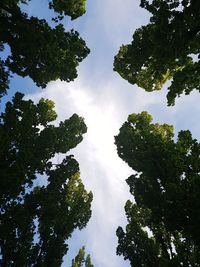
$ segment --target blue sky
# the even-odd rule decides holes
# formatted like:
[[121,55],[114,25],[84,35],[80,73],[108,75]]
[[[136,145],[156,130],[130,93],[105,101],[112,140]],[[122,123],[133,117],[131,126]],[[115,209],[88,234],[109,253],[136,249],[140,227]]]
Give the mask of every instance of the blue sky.
[[[195,91],[189,96],[182,96],[176,102],[175,107],[167,107],[166,94],[166,89],[159,92],[148,93],[138,87],[129,84],[113,71],[113,59],[120,46],[130,42],[135,29],[147,23],[149,19],[148,13],[139,7],[139,1],[131,0],[87,0],[87,14],[72,22],[67,17],[64,21],[66,29],[76,28],[91,50],[90,54],[79,67],[78,78],[73,82],[69,83],[58,81],[49,83],[46,89],[37,88],[30,79],[14,78],[11,83],[11,89],[8,98],[17,90],[26,93],[26,97],[38,101],[41,97],[50,98],[55,102],[58,115],[58,121],[70,117],[74,112],[84,117],[88,130],[82,143],[72,151],[80,165],[81,176],[88,190],[92,190],[94,196],[92,217],[86,228],[80,232],[76,231],[70,241],[70,252],[64,259],[63,266],[70,267],[70,257],[74,256],[82,245],[86,245],[86,251],[90,254],[95,267],[125,267],[130,265],[120,257],[116,256],[117,239],[115,235],[116,228],[120,225],[126,226],[124,206],[127,199],[133,199],[128,190],[125,180],[132,172],[128,167],[117,155],[114,143],[114,135],[117,135],[119,129],[130,113],[136,113],[145,110],[152,114],[155,122],[173,124],[176,132],[185,129],[191,130],[195,138],[200,139],[198,115],[200,111],[200,95]],[[46,0],[32,0],[28,8],[29,15],[36,15],[49,19],[49,14],[46,8]],[[59,155],[53,160],[60,162],[63,156]]]

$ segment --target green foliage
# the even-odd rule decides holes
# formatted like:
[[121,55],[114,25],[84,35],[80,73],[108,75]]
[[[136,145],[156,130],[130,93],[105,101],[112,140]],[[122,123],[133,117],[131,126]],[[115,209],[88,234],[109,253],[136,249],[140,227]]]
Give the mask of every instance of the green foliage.
[[72,19],[76,19],[77,17],[81,16],[85,13],[86,9],[85,11],[86,0],[69,0],[65,1],[59,0],[51,0],[49,4],[50,8],[53,8],[56,13],[57,11],[60,15],[60,18],[63,18],[63,15],[67,15],[71,17]]
[[[77,68],[79,64],[88,54],[89,50],[86,46],[85,41],[80,38],[78,32],[75,31],[65,32],[63,25],[61,24],[51,28],[45,20],[34,17],[28,17],[27,14],[21,11],[20,7],[18,7],[16,1],[9,1],[8,3],[3,1],[0,5],[0,47],[3,51],[3,45],[7,44],[10,47],[11,53],[6,60],[0,62],[0,72],[1,76],[0,85],[0,93],[1,95],[5,94],[8,87],[8,82],[9,72],[13,72],[23,77],[30,76],[37,85],[45,88],[48,82],[60,79],[68,82],[74,80],[77,76]],[[60,7],[60,1],[54,1],[59,12],[63,13],[66,7]],[[72,3],[68,9],[73,7]]]
[[91,262],[90,255],[87,255],[85,258],[85,247],[82,247],[79,251],[77,255],[72,261],[72,266],[70,267],[94,267],[94,266]]
[[127,179],[131,194],[135,197],[135,204],[128,201],[125,208],[128,221],[125,232],[120,226],[117,231],[119,242],[117,250],[117,254],[122,255],[131,262],[131,266],[200,266],[200,233],[199,229],[200,219],[200,145],[194,138],[193,140],[190,131],[180,131],[175,143],[173,133],[173,127],[166,124],[161,125],[152,123],[152,117],[146,112],[141,112],[143,113],[130,115],[121,128],[119,134],[115,139],[119,156],[136,172]]
[[5,94],[9,87],[9,71],[7,69],[4,61],[0,59],[0,98]]
[[200,66],[199,59],[199,48],[200,6],[200,2],[196,0],[187,1],[169,0],[162,1],[158,0],[149,1],[141,0],[141,7],[145,8],[152,14],[149,24],[138,29],[134,32],[132,43],[121,47],[114,61],[114,68],[122,77],[132,84],[136,84],[148,91],[160,90],[167,81],[172,79],[172,83],[168,88],[168,93],[167,97],[169,105],[174,105],[176,97],[183,93],[188,94],[194,89],[200,90],[200,79],[199,70]]
[[[85,227],[91,215],[91,209],[92,193],[87,193],[80,178],[78,162],[70,155],[66,156],[60,164],[52,164],[52,158],[58,153],[65,153],[76,146],[82,140],[82,136],[86,131],[86,126],[82,118],[75,114],[70,118],[60,123],[59,126],[55,126],[51,123],[56,119],[56,114],[54,110],[54,103],[49,100],[41,99],[38,104],[34,104],[31,100],[23,100],[23,94],[17,93],[13,99],[13,102],[8,102],[4,113],[0,115],[0,167],[1,171],[0,182],[0,248],[2,257],[0,266],[45,266],[60,266],[68,248],[66,241],[71,235],[74,229],[81,229]],[[45,183],[39,180],[46,177]]]

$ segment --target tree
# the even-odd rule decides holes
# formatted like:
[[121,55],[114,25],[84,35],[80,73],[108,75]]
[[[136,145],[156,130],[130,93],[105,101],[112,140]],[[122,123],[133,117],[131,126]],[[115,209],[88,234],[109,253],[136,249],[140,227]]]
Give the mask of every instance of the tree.
[[65,153],[76,146],[82,140],[82,136],[86,131],[86,126],[82,118],[75,114],[67,120],[60,122],[59,126],[55,126],[51,123],[56,119],[56,114],[54,110],[54,103],[49,100],[41,99],[38,104],[34,104],[31,100],[23,100],[23,94],[17,93],[14,97],[12,102],[7,102],[5,112],[0,115],[0,167],[1,171],[0,182],[0,242],[1,266],[39,266],[50,266],[55,267],[61,265],[63,256],[65,255],[68,249],[66,241],[71,235],[75,228],[81,229],[85,227],[91,215],[91,209],[92,193],[86,191],[80,177],[78,162],[73,157],[73,155],[67,155],[60,164],[53,164],[52,159],[57,153]]
[[117,233],[119,244],[117,250],[117,254],[122,255],[131,262],[131,266],[200,266],[200,234],[199,230],[200,216],[200,145],[196,139],[192,139],[190,131],[179,131],[176,143],[174,140],[173,127],[166,124],[161,125],[152,123],[152,118],[146,111],[139,114],[133,114],[129,116],[127,121],[122,126],[118,135],[115,139],[119,156],[136,172],[126,180],[134,197],[135,203],[127,202],[125,207],[128,223],[125,231],[119,226]]
[[[54,9],[55,12],[59,13],[59,15],[58,19],[62,19],[64,14],[71,17],[71,19],[75,19],[83,15],[86,11],[86,0],[69,0],[65,1],[59,0],[48,0],[50,9]],[[5,3],[11,5],[15,4],[14,5],[22,3],[27,4],[27,3],[32,0],[4,0]]]
[[[78,32],[75,31],[65,32],[63,25],[59,24],[52,29],[44,19],[39,19],[35,17],[29,17],[26,13],[22,12],[17,3],[22,1],[3,1],[0,5],[0,47],[2,52],[6,43],[10,47],[11,54],[5,60],[1,60],[0,69],[3,78],[0,81],[0,93],[1,95],[5,94],[8,87],[9,72],[15,73],[23,77],[29,76],[38,86],[45,87],[49,81],[60,79],[68,82],[74,80],[77,76],[77,71],[76,69],[81,61],[88,55],[89,49],[87,48],[84,40],[80,38]],[[64,6],[61,1],[52,1],[49,5],[61,14],[69,13],[68,5]],[[71,2],[70,6],[70,10],[74,8],[75,10],[78,3],[73,5]]]
[[53,8],[55,12],[59,13],[62,19],[63,15],[67,15],[71,17],[73,19],[75,19],[84,14],[86,10],[85,8],[86,2],[86,0],[70,0],[66,1],[58,0],[51,0],[49,4],[50,8]]
[[199,59],[199,51],[200,47],[199,43],[200,13],[200,2],[197,0],[155,0],[151,1],[141,0],[141,7],[144,8],[152,14],[149,24],[140,28],[135,31],[131,44],[126,45],[122,45],[118,53],[115,57],[114,68],[122,77],[132,84],[136,84],[148,91],[160,90],[167,81],[172,80],[171,85],[169,85],[167,97],[168,101],[168,105],[174,105],[176,97],[183,93],[188,94],[194,89],[200,90],[200,79],[199,70],[200,66]]
[[88,254],[85,258],[85,247],[82,247],[79,251],[77,255],[72,261],[72,266],[70,267],[84,267],[82,266],[89,267],[94,267],[94,266],[91,262],[90,254],[89,256]]
[[9,72],[6,67],[5,64],[5,62],[4,61],[0,59],[0,98],[5,94],[6,94],[7,91],[9,87],[9,76],[10,76]]

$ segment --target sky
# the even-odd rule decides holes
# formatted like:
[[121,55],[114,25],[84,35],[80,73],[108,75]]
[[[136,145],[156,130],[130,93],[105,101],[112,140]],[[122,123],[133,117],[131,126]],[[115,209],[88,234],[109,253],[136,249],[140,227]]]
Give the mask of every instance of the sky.
[[[121,257],[116,256],[117,238],[115,233],[118,226],[126,226],[124,207],[126,201],[134,198],[129,193],[129,188],[125,181],[133,171],[118,157],[113,137],[118,134],[119,129],[129,114],[147,111],[153,116],[155,122],[173,124],[175,128],[175,134],[182,129],[190,129],[194,138],[200,139],[198,115],[200,111],[200,95],[195,91],[189,96],[181,96],[176,102],[175,107],[167,107],[166,94],[166,88],[159,92],[148,93],[142,89],[132,85],[120,77],[118,73],[113,71],[113,63],[114,57],[122,44],[126,44],[131,41],[133,32],[139,27],[148,23],[149,15],[146,11],[140,8],[138,0],[87,0],[87,13],[75,21],[65,18],[64,23],[67,31],[72,28],[77,29],[91,51],[90,55],[81,63],[78,69],[78,78],[73,82],[68,83],[59,81],[49,83],[46,89],[37,88],[30,79],[23,79],[15,76],[11,84],[12,89],[8,99],[15,90],[26,92],[26,99],[30,98],[36,102],[42,97],[50,99],[55,102],[58,117],[57,122],[65,119],[76,113],[84,118],[88,129],[83,141],[74,149],[70,153],[74,154],[80,165],[81,177],[87,189],[93,192],[94,199],[92,205],[92,216],[86,228],[81,231],[75,231],[69,243],[70,251],[64,259],[63,267],[70,266],[71,257],[74,257],[81,246],[85,245],[86,252],[90,254],[95,267],[125,267],[131,265]],[[46,6],[46,0],[32,0],[27,8],[29,15],[35,15],[48,19],[50,14],[41,7]],[[58,155],[54,161],[61,162],[62,156]]]

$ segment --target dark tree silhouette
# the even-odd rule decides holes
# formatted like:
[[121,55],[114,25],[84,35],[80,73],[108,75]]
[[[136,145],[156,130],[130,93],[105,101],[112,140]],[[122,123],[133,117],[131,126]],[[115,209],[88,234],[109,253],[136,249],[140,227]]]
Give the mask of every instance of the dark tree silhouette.
[[156,0],[151,1],[141,0],[141,7],[144,8],[152,14],[149,24],[138,29],[134,32],[132,44],[122,45],[114,61],[114,69],[125,79],[132,84],[136,84],[140,87],[144,88],[148,92],[161,89],[168,80],[172,80],[171,84],[168,88],[168,92],[167,97],[168,101],[168,105],[174,105],[176,97],[183,93],[188,94],[194,89],[200,90],[200,67],[199,56],[200,44],[199,40],[200,28],[200,2],[197,0]]
[[87,193],[80,178],[79,167],[78,162],[70,155],[66,156],[60,164],[52,164],[52,158],[58,153],[65,153],[77,146],[78,143],[82,141],[82,136],[86,131],[86,126],[82,118],[75,114],[70,118],[62,122],[56,127],[51,122],[55,120],[56,114],[53,109],[54,105],[50,100],[41,99],[38,104],[34,104],[31,100],[23,100],[23,94],[17,93],[13,99],[13,102],[8,102],[4,113],[0,115],[0,167],[1,171],[0,180],[0,240],[1,266],[60,266],[68,248],[66,242],[76,228],[81,229],[85,227],[91,215],[91,209],[92,193]]
[[[1,76],[0,81],[0,95],[5,94],[8,87],[9,77],[9,73],[15,73],[23,77],[29,76],[38,86],[45,87],[49,81],[60,79],[66,81],[73,81],[77,76],[77,68],[80,62],[88,55],[89,51],[84,40],[80,38],[79,34],[75,31],[65,32],[63,25],[59,24],[52,29],[44,19],[39,19],[36,17],[29,17],[26,13],[22,12],[17,3],[21,1],[1,1],[0,6],[0,49],[3,50],[5,45],[9,46],[11,52],[6,59],[0,61],[0,72]],[[63,1],[52,1],[51,6],[56,8],[61,13],[65,12],[65,6],[60,6]]]
[[120,133],[116,137],[116,143],[119,156],[136,172],[126,180],[134,197],[136,203],[127,202],[125,207],[128,223],[124,231],[120,226],[117,231],[119,242],[117,250],[117,254],[122,255],[131,262],[131,266],[186,266],[200,266],[200,230],[199,228],[200,220],[200,145],[196,139],[192,139],[190,131],[180,131],[178,135],[177,141],[174,141],[173,130],[172,126],[165,124],[161,125],[152,123],[152,117],[146,112],[141,112],[143,113],[130,115],[127,120],[120,129]]

